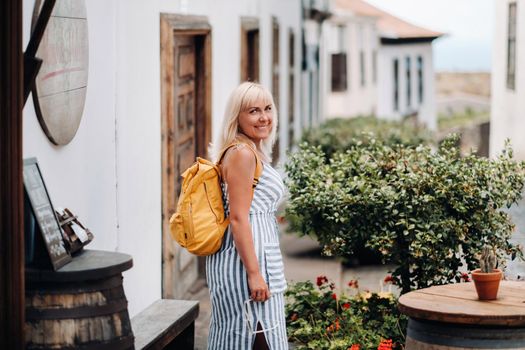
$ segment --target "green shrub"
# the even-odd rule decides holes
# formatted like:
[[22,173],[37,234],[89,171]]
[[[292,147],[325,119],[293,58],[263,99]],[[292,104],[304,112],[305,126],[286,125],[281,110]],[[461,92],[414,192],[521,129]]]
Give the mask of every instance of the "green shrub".
[[319,146],[329,159],[333,153],[340,151],[344,151],[358,144],[362,145],[367,143],[371,135],[383,140],[384,143],[390,145],[402,144],[408,146],[416,146],[420,144],[426,144],[431,142],[431,135],[428,131],[416,127],[408,121],[404,122],[392,121],[378,119],[374,117],[359,117],[355,118],[347,119],[338,118],[328,120],[318,127],[307,130],[303,135],[302,141],[312,145]]
[[335,153],[328,161],[320,146],[301,145],[300,150],[291,156],[286,167],[290,197],[286,211],[292,231],[315,236],[324,248],[325,254],[348,258],[358,249],[365,246],[381,254],[384,263],[394,264],[393,277],[404,293],[414,289],[461,280],[462,258],[470,271],[477,267],[476,255],[485,243],[499,248],[500,259],[505,255],[523,258],[522,250],[508,241],[514,228],[508,214],[499,209],[510,206],[520,199],[525,180],[525,163],[512,160],[512,150],[507,143],[501,155],[493,160],[473,155],[461,157],[457,145],[457,134],[446,139],[435,152],[430,146],[411,147],[400,145],[388,146],[371,137],[367,142],[367,147],[353,145],[345,152]]
[[347,350],[353,346],[361,350],[372,349],[377,349],[381,342],[392,343],[392,349],[399,349],[404,343],[407,320],[406,316],[400,314],[397,307],[397,299],[390,293],[383,292],[379,293],[362,292],[352,296],[343,294],[337,295],[333,292],[333,287],[324,276],[318,276],[317,281],[317,289],[310,281],[297,283],[290,286],[286,293],[286,321],[289,340],[295,344],[297,349],[334,350],[338,349]]

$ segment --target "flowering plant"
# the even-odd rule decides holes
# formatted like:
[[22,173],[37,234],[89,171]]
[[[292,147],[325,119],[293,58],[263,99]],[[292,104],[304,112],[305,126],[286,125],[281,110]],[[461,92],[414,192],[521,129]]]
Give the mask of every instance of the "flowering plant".
[[310,281],[299,282],[290,286],[286,293],[287,301],[286,308],[287,324],[289,339],[297,345],[297,349],[342,350],[395,349],[401,349],[404,341],[407,318],[400,314],[397,308],[397,300],[391,293],[383,292],[378,293],[364,292],[359,290],[357,281],[351,281],[347,284],[354,292],[353,296],[342,293],[335,293],[334,286],[325,276],[318,276],[316,286]]

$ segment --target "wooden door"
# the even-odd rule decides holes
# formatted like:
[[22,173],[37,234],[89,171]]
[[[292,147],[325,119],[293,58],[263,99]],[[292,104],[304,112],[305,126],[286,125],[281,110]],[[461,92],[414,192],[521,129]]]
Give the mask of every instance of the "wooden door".
[[[174,66],[175,70],[174,75],[174,126],[172,130],[174,134],[173,141],[174,172],[171,181],[175,183],[175,187],[174,196],[179,195],[181,187],[181,174],[194,162],[197,155],[197,150],[195,104],[195,77],[196,66],[195,55],[195,40],[194,36],[184,35],[174,36]],[[184,249],[180,249],[177,255],[178,259],[174,262],[176,267],[177,272],[184,281],[180,281],[183,285],[184,282],[191,283],[197,278],[197,261],[195,257],[190,254]],[[175,206],[175,202],[169,204]]]
[[[272,17],[272,59],[271,63],[272,75],[272,92],[276,108],[279,112],[280,108],[279,99],[280,70],[279,72],[280,66],[279,59],[280,55],[279,44],[279,38],[280,34],[279,24],[276,17]],[[279,132],[277,129],[277,135],[272,154],[273,164],[277,164],[279,160],[280,156],[280,141]]]
[[[202,31],[187,29],[191,19],[185,16],[163,15],[161,19],[162,133],[162,165],[163,249],[163,298],[182,298],[194,286],[197,279],[203,276],[203,261],[192,255],[172,240],[169,230],[169,219],[175,211],[181,186],[181,175],[195,160],[197,156],[206,157],[206,146],[209,142],[211,126],[211,100],[209,96],[211,59],[210,55],[211,41],[209,29]],[[185,30],[175,30],[180,23]]]

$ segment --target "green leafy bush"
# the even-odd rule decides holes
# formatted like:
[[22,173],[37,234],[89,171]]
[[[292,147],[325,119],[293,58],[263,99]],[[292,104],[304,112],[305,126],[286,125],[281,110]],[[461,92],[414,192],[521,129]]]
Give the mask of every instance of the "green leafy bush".
[[315,146],[320,146],[325,155],[330,158],[334,152],[343,151],[357,145],[366,145],[371,135],[381,139],[385,144],[392,145],[400,144],[408,146],[416,146],[420,144],[426,144],[431,142],[432,138],[430,133],[424,129],[415,127],[414,124],[407,121],[403,122],[378,119],[374,117],[359,117],[355,118],[347,119],[338,118],[328,120],[316,128],[312,128],[306,131],[303,135],[302,141]]
[[345,152],[337,152],[328,160],[320,146],[301,145],[300,150],[291,156],[286,168],[290,196],[286,213],[292,231],[314,235],[322,245],[326,254],[348,258],[358,249],[365,246],[381,254],[383,262],[397,265],[392,276],[404,293],[414,289],[461,280],[462,258],[470,271],[477,267],[476,255],[485,243],[499,248],[500,259],[505,255],[523,258],[521,248],[508,242],[514,228],[508,214],[499,208],[509,207],[520,199],[525,180],[525,163],[512,160],[512,148],[507,144],[501,155],[493,160],[473,155],[461,157],[457,145],[457,134],[448,138],[435,151],[429,146],[408,147],[401,145],[390,146],[371,138],[367,141],[367,147],[353,145]]
[[404,342],[407,318],[399,313],[397,306],[397,299],[390,293],[383,292],[379,293],[362,292],[352,296],[335,294],[333,288],[325,276],[318,276],[316,289],[311,281],[297,283],[290,286],[286,293],[287,302],[286,306],[287,328],[289,340],[295,344],[298,349],[334,350],[339,349],[399,349]]

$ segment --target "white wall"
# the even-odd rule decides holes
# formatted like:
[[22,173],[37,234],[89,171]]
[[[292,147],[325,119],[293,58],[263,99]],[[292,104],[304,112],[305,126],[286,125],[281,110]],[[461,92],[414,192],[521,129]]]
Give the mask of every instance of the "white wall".
[[[112,1],[88,0],[87,5],[89,36],[89,66],[88,87],[84,114],[77,135],[69,145],[58,147],[49,142],[38,124],[31,98],[24,109],[24,157],[37,157],[54,204],[72,209],[96,236],[88,248],[123,252],[133,256],[135,266],[124,274],[124,286],[129,302],[130,315],[134,315],[161,296],[161,220],[160,39],[160,12],[207,16],[212,27],[212,138],[216,139],[226,100],[230,92],[239,82],[240,16],[260,17],[261,35],[261,82],[271,88],[270,64],[271,60],[271,15],[277,16],[281,27],[281,90],[280,102],[281,126],[287,127],[287,100],[288,28],[293,28],[296,35],[296,78],[300,73],[300,0],[249,1],[233,0],[217,2],[211,0],[167,1],[116,0]],[[24,40],[28,42],[34,0],[24,0]],[[299,89],[301,84],[296,80],[296,121],[301,114]],[[287,142],[287,132],[281,131],[282,155]]]
[[[31,95],[24,109],[24,157],[37,157],[47,186],[55,206],[68,207],[80,216],[97,237],[95,245],[107,247],[113,250],[117,248],[117,241],[114,232],[116,221],[115,144],[114,140],[115,106],[114,99],[115,81],[114,66],[115,56],[113,36],[101,41],[105,30],[113,31],[115,27],[114,6],[105,5],[105,14],[99,17],[99,25],[89,27],[89,40],[94,43],[90,48],[90,67],[84,117],[81,122],[76,136],[67,147],[59,147],[51,144],[38,124]],[[29,31],[34,1],[24,1],[24,47],[29,40]],[[97,210],[96,205],[104,206],[105,210]],[[88,8],[88,16],[93,9]]]
[[517,6],[516,65],[515,90],[508,90],[507,85],[507,56],[508,0],[495,1],[495,18],[492,61],[491,104],[490,154],[493,157],[500,153],[503,148],[505,139],[510,138],[514,152],[515,157],[520,160],[525,160],[525,138],[522,131],[525,130],[525,90],[522,84],[525,78],[525,71],[523,64],[525,57],[525,16],[525,0],[516,0]]
[[[432,48],[431,43],[422,43],[424,44],[381,45],[378,54],[378,96],[377,94],[378,106],[377,113],[379,117],[387,119],[400,119],[405,115],[409,114],[417,110],[419,120],[425,124],[431,129],[435,129],[437,125],[435,98],[434,71],[433,65]],[[394,111],[394,83],[393,62],[396,57],[399,61],[399,111]],[[416,65],[418,56],[423,57],[423,103],[419,104],[418,98],[417,69]],[[406,87],[407,85],[405,60],[408,55],[411,59],[412,72],[411,75],[411,106],[407,107]]]

